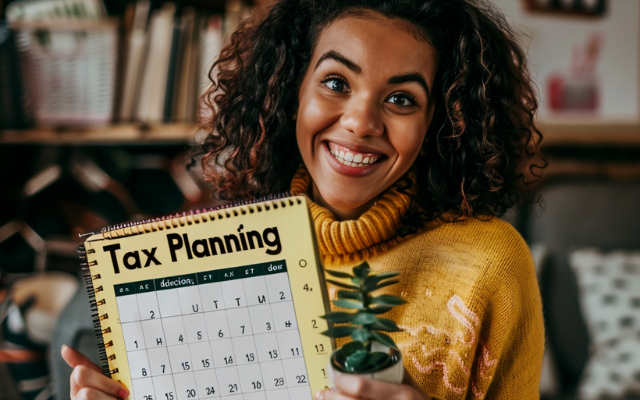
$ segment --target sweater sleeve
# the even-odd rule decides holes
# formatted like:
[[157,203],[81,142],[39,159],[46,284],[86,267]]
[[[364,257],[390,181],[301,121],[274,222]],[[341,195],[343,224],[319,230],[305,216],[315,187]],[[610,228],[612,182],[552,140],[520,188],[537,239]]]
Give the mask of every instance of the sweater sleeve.
[[510,248],[497,258],[497,264],[492,266],[489,281],[491,296],[482,320],[481,339],[478,349],[475,378],[472,387],[475,397],[500,400],[515,399],[539,399],[539,384],[544,346],[544,328],[540,292],[530,251],[518,234]]

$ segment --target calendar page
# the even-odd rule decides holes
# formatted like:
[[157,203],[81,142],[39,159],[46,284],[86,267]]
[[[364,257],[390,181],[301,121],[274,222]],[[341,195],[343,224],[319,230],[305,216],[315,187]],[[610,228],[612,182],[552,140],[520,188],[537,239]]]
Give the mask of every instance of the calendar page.
[[191,223],[185,218],[183,227],[177,217],[137,234],[121,237],[126,231],[112,231],[91,237],[84,243],[97,310],[96,318],[100,325],[106,371],[130,389],[132,400],[242,399],[249,400],[287,400],[312,399],[314,392],[327,386],[326,366],[333,347],[331,341],[319,333],[327,329],[327,323],[320,316],[325,314],[328,306],[323,275],[317,255],[311,222],[305,197],[296,197],[214,211],[199,215]]

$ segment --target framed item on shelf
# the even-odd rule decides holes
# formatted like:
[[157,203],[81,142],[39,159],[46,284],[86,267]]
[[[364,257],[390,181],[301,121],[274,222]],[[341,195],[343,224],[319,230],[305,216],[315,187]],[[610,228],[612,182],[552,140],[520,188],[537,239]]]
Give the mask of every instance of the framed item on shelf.
[[630,140],[640,144],[640,1],[630,0],[491,0],[495,5],[503,11],[527,50],[531,72],[536,81],[540,100],[539,121],[549,140],[617,142]]
[[565,15],[573,15],[599,17],[603,16],[606,12],[607,8],[607,3],[611,0],[527,0],[521,0],[527,10],[532,12],[551,13]]

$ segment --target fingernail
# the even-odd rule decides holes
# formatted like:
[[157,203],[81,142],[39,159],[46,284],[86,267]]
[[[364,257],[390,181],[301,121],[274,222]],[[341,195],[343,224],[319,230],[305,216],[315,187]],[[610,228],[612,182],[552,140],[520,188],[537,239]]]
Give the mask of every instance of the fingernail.
[[317,391],[315,394],[315,399],[318,400],[322,400],[324,396],[323,393],[323,391]]

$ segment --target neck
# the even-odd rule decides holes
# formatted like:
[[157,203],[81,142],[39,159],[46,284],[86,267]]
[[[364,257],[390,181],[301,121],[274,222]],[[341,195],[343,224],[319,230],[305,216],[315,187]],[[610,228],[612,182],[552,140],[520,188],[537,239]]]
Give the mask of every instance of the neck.
[[372,199],[366,203],[356,208],[345,208],[335,207],[327,203],[322,197],[315,183],[313,183],[312,190],[312,198],[314,202],[330,211],[334,215],[338,221],[351,220],[356,220],[370,208],[375,204],[376,198]]

